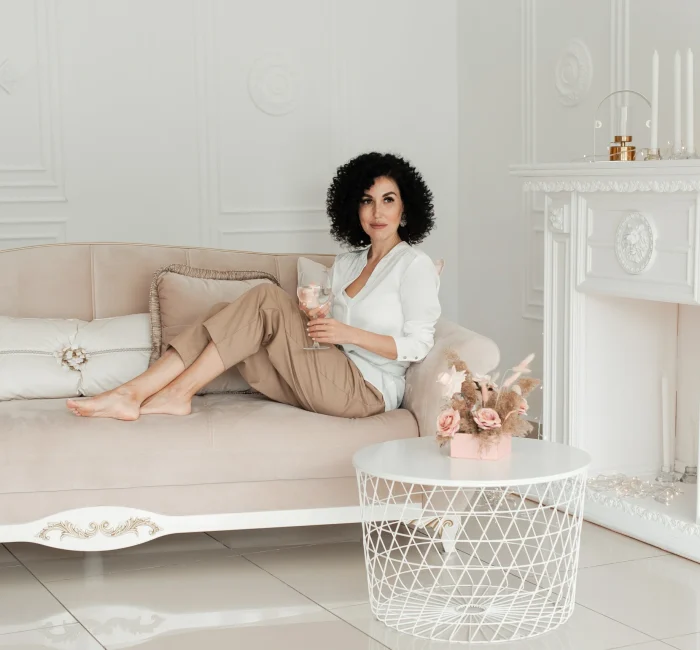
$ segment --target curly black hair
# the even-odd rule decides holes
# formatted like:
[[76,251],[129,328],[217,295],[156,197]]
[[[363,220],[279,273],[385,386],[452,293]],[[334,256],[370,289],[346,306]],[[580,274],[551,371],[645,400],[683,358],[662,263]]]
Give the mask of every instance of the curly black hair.
[[422,242],[434,227],[434,215],[433,196],[419,172],[406,160],[394,154],[371,152],[357,156],[337,169],[335,176],[328,189],[326,203],[327,213],[331,222],[331,234],[336,241],[351,247],[362,247],[370,244],[370,238],[362,228],[359,217],[360,202],[365,192],[371,188],[378,177],[390,177],[398,186],[403,203],[406,226],[399,226],[398,234],[402,240],[412,245]]

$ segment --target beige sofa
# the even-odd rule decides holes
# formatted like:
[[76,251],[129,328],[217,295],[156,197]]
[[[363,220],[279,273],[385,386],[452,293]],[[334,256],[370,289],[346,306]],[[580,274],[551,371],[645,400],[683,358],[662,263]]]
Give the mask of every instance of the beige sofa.
[[[104,550],[132,545],[166,534],[180,532],[359,521],[358,497],[351,457],[361,447],[386,440],[432,434],[440,399],[436,374],[445,367],[445,350],[454,348],[475,371],[486,372],[497,366],[500,351],[492,341],[443,319],[437,326],[435,347],[424,361],[408,370],[406,395],[402,409],[364,419],[350,420],[309,413],[253,395],[211,395],[195,398],[190,417],[145,416],[135,422],[76,418],[64,407],[64,400],[21,400],[0,402],[0,542],[30,541],[73,550]],[[150,280],[157,268],[176,263],[221,270],[261,270],[275,275],[285,290],[295,293],[297,255],[278,255],[208,249],[126,244],[65,244],[0,251],[0,316],[92,319],[147,312]],[[307,256],[330,265],[333,256]]]

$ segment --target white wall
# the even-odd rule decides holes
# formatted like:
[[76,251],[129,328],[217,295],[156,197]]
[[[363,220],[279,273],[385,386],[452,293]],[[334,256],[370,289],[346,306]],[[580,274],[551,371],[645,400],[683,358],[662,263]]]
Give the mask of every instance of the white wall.
[[[438,228],[423,247],[434,256],[447,258],[441,293],[446,314],[497,340],[505,362],[515,362],[532,349],[541,357],[543,273],[543,216],[541,198],[524,195],[507,170],[511,163],[571,160],[591,151],[590,124],[598,100],[628,77],[633,88],[649,91],[648,63],[654,46],[662,55],[662,93],[670,92],[670,58],[675,47],[694,46],[700,58],[700,5],[692,0],[499,0],[495,2],[404,0],[263,0],[253,3],[240,0],[0,0],[0,248],[59,241],[135,241],[275,251],[334,251],[324,213],[325,190],[336,166],[359,152],[372,149],[402,152],[422,170],[436,197]],[[577,77],[591,82],[576,105],[565,105],[557,88],[577,91],[576,75],[565,65],[581,49],[566,50],[574,38],[585,43],[593,65]],[[662,139],[670,134],[670,102],[661,106]]]
[[[628,58],[630,0],[501,0],[497,2],[459,3],[460,169],[460,240],[462,248],[460,276],[473,279],[461,286],[460,321],[495,338],[502,350],[504,366],[514,364],[532,350],[538,355],[532,369],[541,377],[542,357],[544,205],[541,196],[521,192],[519,180],[509,177],[508,166],[517,163],[570,162],[592,152],[592,127],[598,103],[613,89],[623,87]],[[540,414],[539,399],[534,399],[531,414]]]
[[430,255],[447,259],[441,288],[446,315],[457,319],[458,221],[457,0],[430,3],[423,0],[259,0],[255,2],[236,0],[0,0],[0,65],[0,118],[0,248],[61,241],[126,241],[215,246],[247,250],[310,252],[334,251],[325,214],[325,190],[337,166],[364,150],[387,150],[405,155],[421,170],[435,195],[438,228],[423,246]]
[[532,350],[541,355],[541,323],[523,320],[523,274],[527,258],[527,232],[521,214],[521,194],[518,183],[509,177],[508,166],[521,158],[521,70],[520,65],[523,13],[519,0],[505,0],[501,2],[460,2],[459,7],[459,23],[460,179],[460,311],[461,322],[471,329],[487,334],[499,344],[503,364],[514,365]]

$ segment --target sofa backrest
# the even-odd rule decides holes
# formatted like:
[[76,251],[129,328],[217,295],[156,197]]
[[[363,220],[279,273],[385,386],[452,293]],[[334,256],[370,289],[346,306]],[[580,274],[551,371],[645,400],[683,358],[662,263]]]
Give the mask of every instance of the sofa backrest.
[[[53,244],[0,251],[0,315],[18,317],[94,319],[148,312],[149,289],[153,275],[159,268],[176,263],[213,270],[255,270],[268,272],[278,279],[282,287],[292,295],[296,293],[296,262],[300,254],[272,254],[190,247],[177,247],[140,244],[88,243]],[[333,255],[305,255],[330,267],[334,259]]]

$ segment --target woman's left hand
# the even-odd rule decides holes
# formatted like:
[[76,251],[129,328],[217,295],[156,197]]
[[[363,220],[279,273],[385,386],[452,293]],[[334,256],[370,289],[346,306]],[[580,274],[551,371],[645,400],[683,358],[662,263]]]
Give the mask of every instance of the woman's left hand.
[[312,319],[308,323],[307,328],[309,335],[314,341],[338,345],[345,344],[352,344],[351,338],[356,329],[348,325],[331,318]]

